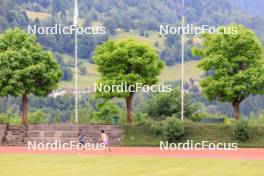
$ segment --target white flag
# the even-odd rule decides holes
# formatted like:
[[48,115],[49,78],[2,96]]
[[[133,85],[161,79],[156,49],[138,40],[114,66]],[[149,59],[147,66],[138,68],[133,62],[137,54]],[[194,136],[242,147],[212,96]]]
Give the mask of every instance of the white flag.
[[78,8],[77,0],[75,0],[74,12],[73,21],[73,25],[77,26],[78,22],[78,15],[79,17]]

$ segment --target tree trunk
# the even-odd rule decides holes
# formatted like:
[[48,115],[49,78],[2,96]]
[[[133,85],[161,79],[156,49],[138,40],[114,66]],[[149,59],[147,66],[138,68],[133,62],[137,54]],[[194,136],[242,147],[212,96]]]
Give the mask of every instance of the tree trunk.
[[21,119],[22,117],[22,123],[25,124],[27,123],[27,119],[28,107],[28,99],[27,94],[26,94],[22,96],[22,114]]
[[236,120],[239,120],[240,116],[240,102],[236,102],[232,103],[232,105],[233,107]]
[[127,97],[126,96],[126,100],[127,112],[127,123],[131,123],[132,121],[132,95],[131,95]]

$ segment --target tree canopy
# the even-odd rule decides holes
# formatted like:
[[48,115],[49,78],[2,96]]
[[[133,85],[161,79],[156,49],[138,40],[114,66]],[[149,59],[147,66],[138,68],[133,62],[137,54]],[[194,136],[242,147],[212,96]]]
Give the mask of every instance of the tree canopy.
[[33,94],[37,96],[47,96],[53,90],[57,87],[57,84],[60,80],[62,75],[62,71],[50,52],[44,51],[40,44],[38,44],[35,36],[29,35],[21,30],[17,28],[7,30],[4,34],[0,35],[0,96],[5,96],[9,95],[14,96],[23,96],[23,100],[22,111],[23,122],[26,123],[27,113],[27,94]]
[[225,102],[231,102],[235,112],[235,117],[238,119],[240,115],[240,111],[239,107],[241,102],[251,94],[262,94],[264,91],[264,62],[263,47],[260,41],[254,32],[241,25],[231,24],[227,27],[237,26],[237,34],[205,34],[203,37],[203,47],[200,49],[195,48],[193,53],[203,58],[202,59],[198,66],[208,73],[200,82],[203,92],[209,100],[214,100],[216,99]]
[[[124,87],[135,86],[139,83],[143,85],[152,85],[158,82],[157,77],[163,67],[163,63],[160,58],[157,52],[152,48],[147,45],[137,42],[133,40],[128,40],[120,42],[115,42],[110,40],[97,47],[95,54],[93,57],[93,59],[98,66],[99,72],[103,73],[102,74],[102,78],[98,81],[103,85],[119,85],[124,84]],[[126,91],[120,92],[112,90],[109,92],[98,92],[97,95],[104,98],[121,97],[125,97],[126,99],[128,117],[128,122],[132,122],[132,114],[131,114],[133,91]]]
[[[161,120],[166,117],[173,116],[180,118],[181,114],[181,94],[180,89],[177,87],[170,92],[164,92],[156,94],[151,98],[147,101],[144,109],[147,114],[154,119]],[[184,113],[184,117],[189,117],[198,110],[200,106],[198,103],[194,103],[190,97],[190,95],[185,94],[184,103],[185,110]]]

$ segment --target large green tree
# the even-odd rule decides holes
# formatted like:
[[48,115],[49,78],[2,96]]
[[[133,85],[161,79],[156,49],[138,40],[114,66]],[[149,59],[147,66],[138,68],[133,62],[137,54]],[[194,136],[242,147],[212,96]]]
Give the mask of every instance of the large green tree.
[[[106,85],[117,85],[126,84],[122,87],[127,88],[132,86],[136,86],[137,83],[142,83],[142,85],[152,85],[158,82],[157,77],[163,67],[163,63],[160,58],[157,52],[152,48],[144,44],[137,42],[133,40],[128,40],[120,42],[115,42],[110,40],[97,47],[93,59],[98,66],[99,70],[102,74],[102,78],[97,82]],[[126,91],[120,92],[113,90],[106,92],[102,91],[97,93],[100,97],[106,98],[119,97],[126,97],[127,117],[127,122],[130,123],[132,122],[132,98],[134,94],[134,88],[130,91]]]
[[0,35],[0,96],[5,96],[9,95],[14,96],[22,96],[22,111],[21,115],[23,123],[27,123],[28,101],[28,95],[33,94],[37,96],[46,96],[53,90],[57,87],[57,84],[61,78],[62,72],[59,66],[53,57],[51,53],[44,51],[40,44],[37,41],[36,37],[28,34],[17,28],[13,29],[8,29],[5,33]]
[[[203,47],[200,49],[195,48],[193,53],[203,58],[202,59],[199,64],[200,69],[201,68],[208,73],[200,82],[203,91],[209,100],[218,100],[232,103],[236,120],[240,118],[240,103],[251,94],[261,94],[264,90],[264,62],[263,47],[260,41],[254,32],[241,25],[231,24],[225,27],[237,27],[237,34],[205,34],[203,37]],[[223,28],[222,32],[224,32]]]

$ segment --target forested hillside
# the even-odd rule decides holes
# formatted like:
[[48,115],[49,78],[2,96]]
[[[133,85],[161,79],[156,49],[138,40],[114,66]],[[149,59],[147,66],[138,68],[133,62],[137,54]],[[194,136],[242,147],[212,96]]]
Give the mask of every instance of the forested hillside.
[[[178,38],[175,36],[166,36],[165,40],[154,39],[150,35],[150,31],[158,32],[160,24],[180,25],[181,11],[181,1],[177,0],[102,0],[94,0],[79,0],[80,14],[80,23],[84,26],[93,26],[104,25],[107,30],[107,34],[102,36],[88,36],[86,35],[80,36],[79,47],[79,57],[83,59],[90,60],[92,54],[96,46],[109,38],[117,36],[122,32],[130,36],[130,31],[136,32],[140,36],[152,39],[155,47],[158,48],[162,58],[166,61],[167,65],[174,65],[179,59],[179,53],[176,49],[178,44]],[[253,1],[241,0],[237,2],[226,0],[187,0],[184,8],[186,19],[186,23],[197,25],[207,24],[217,26],[235,22],[243,24],[256,31],[260,38],[264,41],[264,17],[257,14],[263,13],[261,9],[263,1]],[[65,24],[72,24],[73,1],[65,0],[0,0],[0,30],[2,31],[7,28],[17,26],[26,28],[27,24],[35,24],[41,26],[51,26],[56,23]],[[45,48],[55,51],[68,54],[73,55],[73,36],[67,36],[63,35],[51,36],[39,35],[38,39]],[[191,54],[191,46],[199,41],[193,36],[189,36],[186,48],[186,60],[196,59]]]
[[264,0],[254,0],[256,1],[248,0],[234,0],[234,4],[239,7],[240,7],[246,11],[247,11],[253,15],[256,16],[264,16],[264,10],[263,12],[264,4]]

